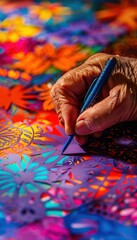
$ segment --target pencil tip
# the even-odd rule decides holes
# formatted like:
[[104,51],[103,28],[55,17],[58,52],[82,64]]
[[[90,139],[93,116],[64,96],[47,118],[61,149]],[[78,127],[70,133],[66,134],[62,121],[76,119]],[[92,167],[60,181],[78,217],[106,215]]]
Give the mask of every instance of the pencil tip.
[[64,153],[67,147],[65,146],[67,145],[65,145],[62,150],[61,153],[61,154],[65,154]]

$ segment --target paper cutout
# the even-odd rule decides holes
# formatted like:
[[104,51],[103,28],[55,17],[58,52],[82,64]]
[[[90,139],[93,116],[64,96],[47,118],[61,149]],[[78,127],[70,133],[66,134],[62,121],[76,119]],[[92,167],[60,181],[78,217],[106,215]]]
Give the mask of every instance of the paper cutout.
[[24,71],[30,74],[36,75],[44,73],[47,70],[52,66],[62,71],[67,71],[76,66],[77,63],[87,58],[88,55],[77,50],[79,50],[79,49],[77,45],[69,46],[70,45],[63,46],[59,48],[56,49],[52,44],[46,44],[42,46],[36,46],[34,50],[34,52],[30,52],[21,57],[16,63],[14,63],[12,67],[15,69],[25,70]]
[[3,109],[8,110],[11,105],[11,104],[15,104],[16,106],[28,109],[33,109],[33,107],[30,107],[30,105],[28,101],[30,99],[34,99],[37,97],[33,94],[33,90],[32,88],[24,89],[21,85],[17,85],[19,86],[16,86],[11,89],[6,88],[1,86],[0,89],[1,99],[0,104],[0,108],[5,108]]
[[[61,215],[61,211],[74,209],[82,204],[91,202],[92,212],[98,213],[98,205],[104,212],[104,206],[106,203],[109,210],[106,214],[108,214],[108,217],[115,218],[115,215],[113,214],[116,210],[115,203],[118,207],[118,202],[128,189],[134,189],[133,196],[136,192],[135,190],[137,181],[136,172],[133,165],[129,168],[128,164],[122,164],[112,159],[97,156],[87,159],[83,157],[83,161],[81,161],[76,165],[64,164],[64,166],[56,166],[56,162],[51,161],[50,155],[45,158],[45,162],[39,161],[39,157],[31,159],[27,156],[21,159],[18,155],[10,155],[8,161],[2,160],[0,163],[1,173],[0,190],[1,196],[0,201],[6,203],[5,208],[5,212],[10,215],[14,222],[15,210],[12,214],[12,210],[16,205],[21,206],[16,209],[17,212],[27,208],[28,204],[28,199],[32,200],[37,198],[40,205],[48,212],[48,210],[57,210],[53,213],[58,215],[58,210]],[[25,214],[29,214],[30,216],[26,221],[33,221],[43,216],[43,211],[34,214],[30,214],[30,210]],[[25,217],[24,215],[20,218],[18,214],[18,221],[25,221]],[[126,195],[128,200],[130,195]],[[122,207],[121,213],[124,212]],[[105,213],[101,212],[102,216]],[[40,201],[41,199],[42,205],[41,205]],[[119,214],[119,211],[115,213]]]
[[96,214],[90,214],[92,213],[88,210],[88,206],[84,206],[73,212],[68,216],[65,219],[65,221],[66,225],[74,238],[78,238],[83,239],[93,238],[97,239],[105,235],[106,240],[107,239],[116,238],[125,240],[128,239],[134,239],[134,237],[137,231],[135,226],[125,225],[113,220],[111,220]]
[[[5,0],[0,3],[1,8],[0,17],[1,22],[0,43],[0,90],[1,94],[0,109],[0,238],[8,240],[12,238],[19,240],[23,239],[30,240],[36,237],[40,240],[47,238],[72,239],[75,234],[78,239],[82,237],[94,237],[93,233],[101,238],[109,234],[102,225],[104,221],[106,226],[114,236],[116,236],[111,226],[112,221],[116,229],[117,236],[123,237],[119,230],[117,222],[130,225],[131,232],[130,237],[135,230],[132,225],[136,225],[136,191],[137,179],[135,165],[119,162],[119,158],[125,161],[136,161],[135,152],[136,142],[135,125],[127,130],[126,125],[120,128],[127,132],[121,136],[117,127],[104,133],[102,138],[96,140],[91,138],[85,149],[80,147],[74,140],[68,148],[65,155],[61,154],[62,148],[67,138],[63,127],[59,126],[58,120],[49,95],[50,88],[63,73],[79,64],[92,54],[102,50],[108,44],[127,32],[127,28],[119,23],[101,23],[96,20],[90,6],[78,0],[61,3],[41,2],[35,4],[33,0],[13,3]],[[79,217],[74,221],[73,212]],[[108,153],[112,158],[105,157]],[[85,208],[84,217],[83,221],[83,209]],[[124,152],[129,154],[126,158]],[[128,229],[124,226],[123,230]]]
[[[26,195],[29,192],[39,192],[38,188],[39,183],[41,187],[42,180],[43,181],[48,178],[48,171],[46,167],[44,166],[40,166],[38,162],[35,162],[26,155],[24,154],[22,159],[17,155],[11,155],[9,156],[9,160],[0,162],[0,164],[2,168],[2,170],[0,170],[1,174],[0,179],[1,177],[1,185],[0,189],[1,193],[1,201],[3,196],[6,196],[13,197],[17,194],[19,198]],[[2,187],[4,183],[4,190]]]
[[133,30],[137,29],[136,26],[137,25],[136,18],[136,12],[137,8],[136,4],[132,4],[135,6],[130,5],[130,4],[128,1],[125,6],[123,3],[123,6],[115,3],[109,4],[109,7],[108,5],[107,9],[97,12],[96,17],[101,20],[108,20],[112,19],[120,23],[129,27]]
[[[56,126],[56,130],[57,129],[59,134],[62,134],[60,135],[56,135],[51,132],[51,133],[42,134],[42,136],[46,136],[51,141],[46,141],[46,144],[50,144],[53,146],[51,147],[50,145],[50,149],[53,150],[56,148],[56,150],[60,155],[62,151],[62,147],[63,148],[65,142],[67,141],[68,137],[65,133],[64,128],[63,128],[60,126]],[[66,150],[64,153],[64,155],[76,155],[74,154],[80,155],[84,153],[86,153],[83,148],[79,146],[79,144],[74,140],[76,139],[73,139],[70,145]]]
[[46,21],[50,21],[48,20],[53,19],[56,21],[54,22],[59,22],[63,20],[62,18],[66,15],[66,16],[71,14],[71,11],[69,7],[64,7],[59,3],[53,3],[53,4],[46,2],[48,3],[43,3],[39,5],[32,5],[30,9],[30,14],[34,16],[39,18],[40,20],[45,22]]
[[[45,240],[45,238],[49,238],[54,240],[58,238],[59,239],[65,239],[70,240],[72,239],[68,231],[65,227],[63,219],[60,217],[46,217],[40,222],[35,222],[37,223],[30,224],[27,226],[23,226],[22,228],[18,229],[16,237],[17,237],[16,240],[22,240],[22,238],[32,240],[35,238],[37,240]],[[51,227],[52,225],[52,229]]]
[[50,91],[52,87],[52,84],[42,84],[44,85],[34,87],[34,88],[38,93],[39,94],[38,97],[39,100],[43,100],[43,109],[46,110],[50,110],[54,109],[54,105],[50,97]]
[[31,222],[40,220],[40,219],[44,218],[45,214],[45,210],[43,204],[39,201],[39,197],[35,194],[35,198],[33,195],[29,195],[26,197],[22,197],[22,201],[21,202],[21,198],[13,198],[15,199],[11,201],[11,200],[6,202],[5,212],[8,217],[10,222],[17,222],[21,224],[23,223],[26,224]]
[[75,143],[75,139],[72,143],[71,141],[71,146],[68,146],[68,147],[63,154],[66,155],[76,155],[74,154],[79,155],[87,154],[87,152],[81,147],[83,146],[80,146],[76,141]]
[[[14,16],[16,17],[7,18],[1,23],[1,27],[8,30],[6,31],[8,32],[2,31],[0,34],[1,39],[3,39],[7,41],[15,42],[19,41],[20,37],[31,37],[36,36],[39,32],[40,34],[40,27],[29,24],[26,24],[23,17],[19,16]],[[12,27],[14,24],[14,30]]]
[[1,148],[0,151],[0,156],[5,157],[7,157],[10,153],[14,154],[15,153],[19,153],[21,156],[23,153],[27,153],[31,155],[35,155],[39,154],[39,151],[41,151],[41,147],[35,144],[35,140],[37,139],[37,140],[41,138],[40,135],[41,131],[42,133],[42,128],[37,124],[33,124],[33,125],[22,123],[12,124],[9,122],[7,122],[7,125],[3,126],[3,124],[2,124],[0,136],[1,136],[0,143]]

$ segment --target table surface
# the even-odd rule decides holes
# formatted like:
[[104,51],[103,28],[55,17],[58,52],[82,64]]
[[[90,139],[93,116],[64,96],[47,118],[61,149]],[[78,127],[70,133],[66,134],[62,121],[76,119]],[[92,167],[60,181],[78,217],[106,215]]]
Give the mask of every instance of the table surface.
[[50,91],[56,80],[69,70],[79,65],[91,55],[105,49],[110,44],[117,41],[121,37],[129,32],[129,26],[122,24],[114,19],[109,22],[100,22],[95,17],[94,11],[89,4],[76,0],[77,1],[48,2],[36,1],[0,1],[0,18],[1,22],[0,41],[0,143],[0,240],[29,240],[34,239],[42,240],[49,239],[53,240],[68,239],[78,239],[109,240],[113,239],[124,240],[135,239],[137,232],[137,169],[136,165],[137,151],[137,123],[123,123],[106,130],[100,138],[96,139],[91,137],[85,149],[81,148],[74,139],[69,148],[67,155],[61,155],[62,148],[67,138],[64,129],[59,123],[57,115],[50,97]]

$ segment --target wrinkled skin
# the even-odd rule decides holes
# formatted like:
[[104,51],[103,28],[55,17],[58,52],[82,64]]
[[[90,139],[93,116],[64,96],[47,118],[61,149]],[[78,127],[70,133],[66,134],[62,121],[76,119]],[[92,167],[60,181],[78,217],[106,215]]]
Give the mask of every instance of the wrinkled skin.
[[81,114],[79,116],[79,113],[83,99],[89,86],[96,77],[98,77],[105,65],[108,60],[112,55],[101,53],[92,56],[82,65],[68,72],[61,77],[56,83],[53,87],[51,91],[51,97],[54,103],[60,121],[64,126],[67,135],[74,133],[76,134],[76,140],[81,144],[86,143],[88,135],[92,134],[95,136],[99,135],[103,130],[119,122],[137,120],[137,59],[117,56],[113,56],[117,59],[117,63],[111,75],[106,83],[103,88],[99,96],[94,105],[90,107]]

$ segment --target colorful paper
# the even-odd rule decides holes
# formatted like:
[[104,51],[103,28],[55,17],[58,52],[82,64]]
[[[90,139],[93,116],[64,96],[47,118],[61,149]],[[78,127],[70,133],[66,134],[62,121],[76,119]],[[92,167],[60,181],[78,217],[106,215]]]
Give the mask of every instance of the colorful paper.
[[22,1],[24,2],[3,0],[0,4],[0,18],[1,22],[0,43],[0,169],[0,239],[5,240],[58,239],[95,239],[103,239],[104,235],[110,240],[110,237],[120,239],[132,239],[137,232],[136,227],[137,223],[136,216],[137,178],[135,162],[136,162],[136,123],[123,124],[109,129],[97,140],[90,138],[87,145],[80,147],[74,138],[65,155],[61,154],[62,148],[67,138],[64,129],[59,123],[57,115],[50,97],[50,91],[54,83],[66,72],[82,63],[92,54],[102,50],[121,36],[127,33],[127,28],[118,22],[102,23],[95,19],[92,6],[81,1]]

